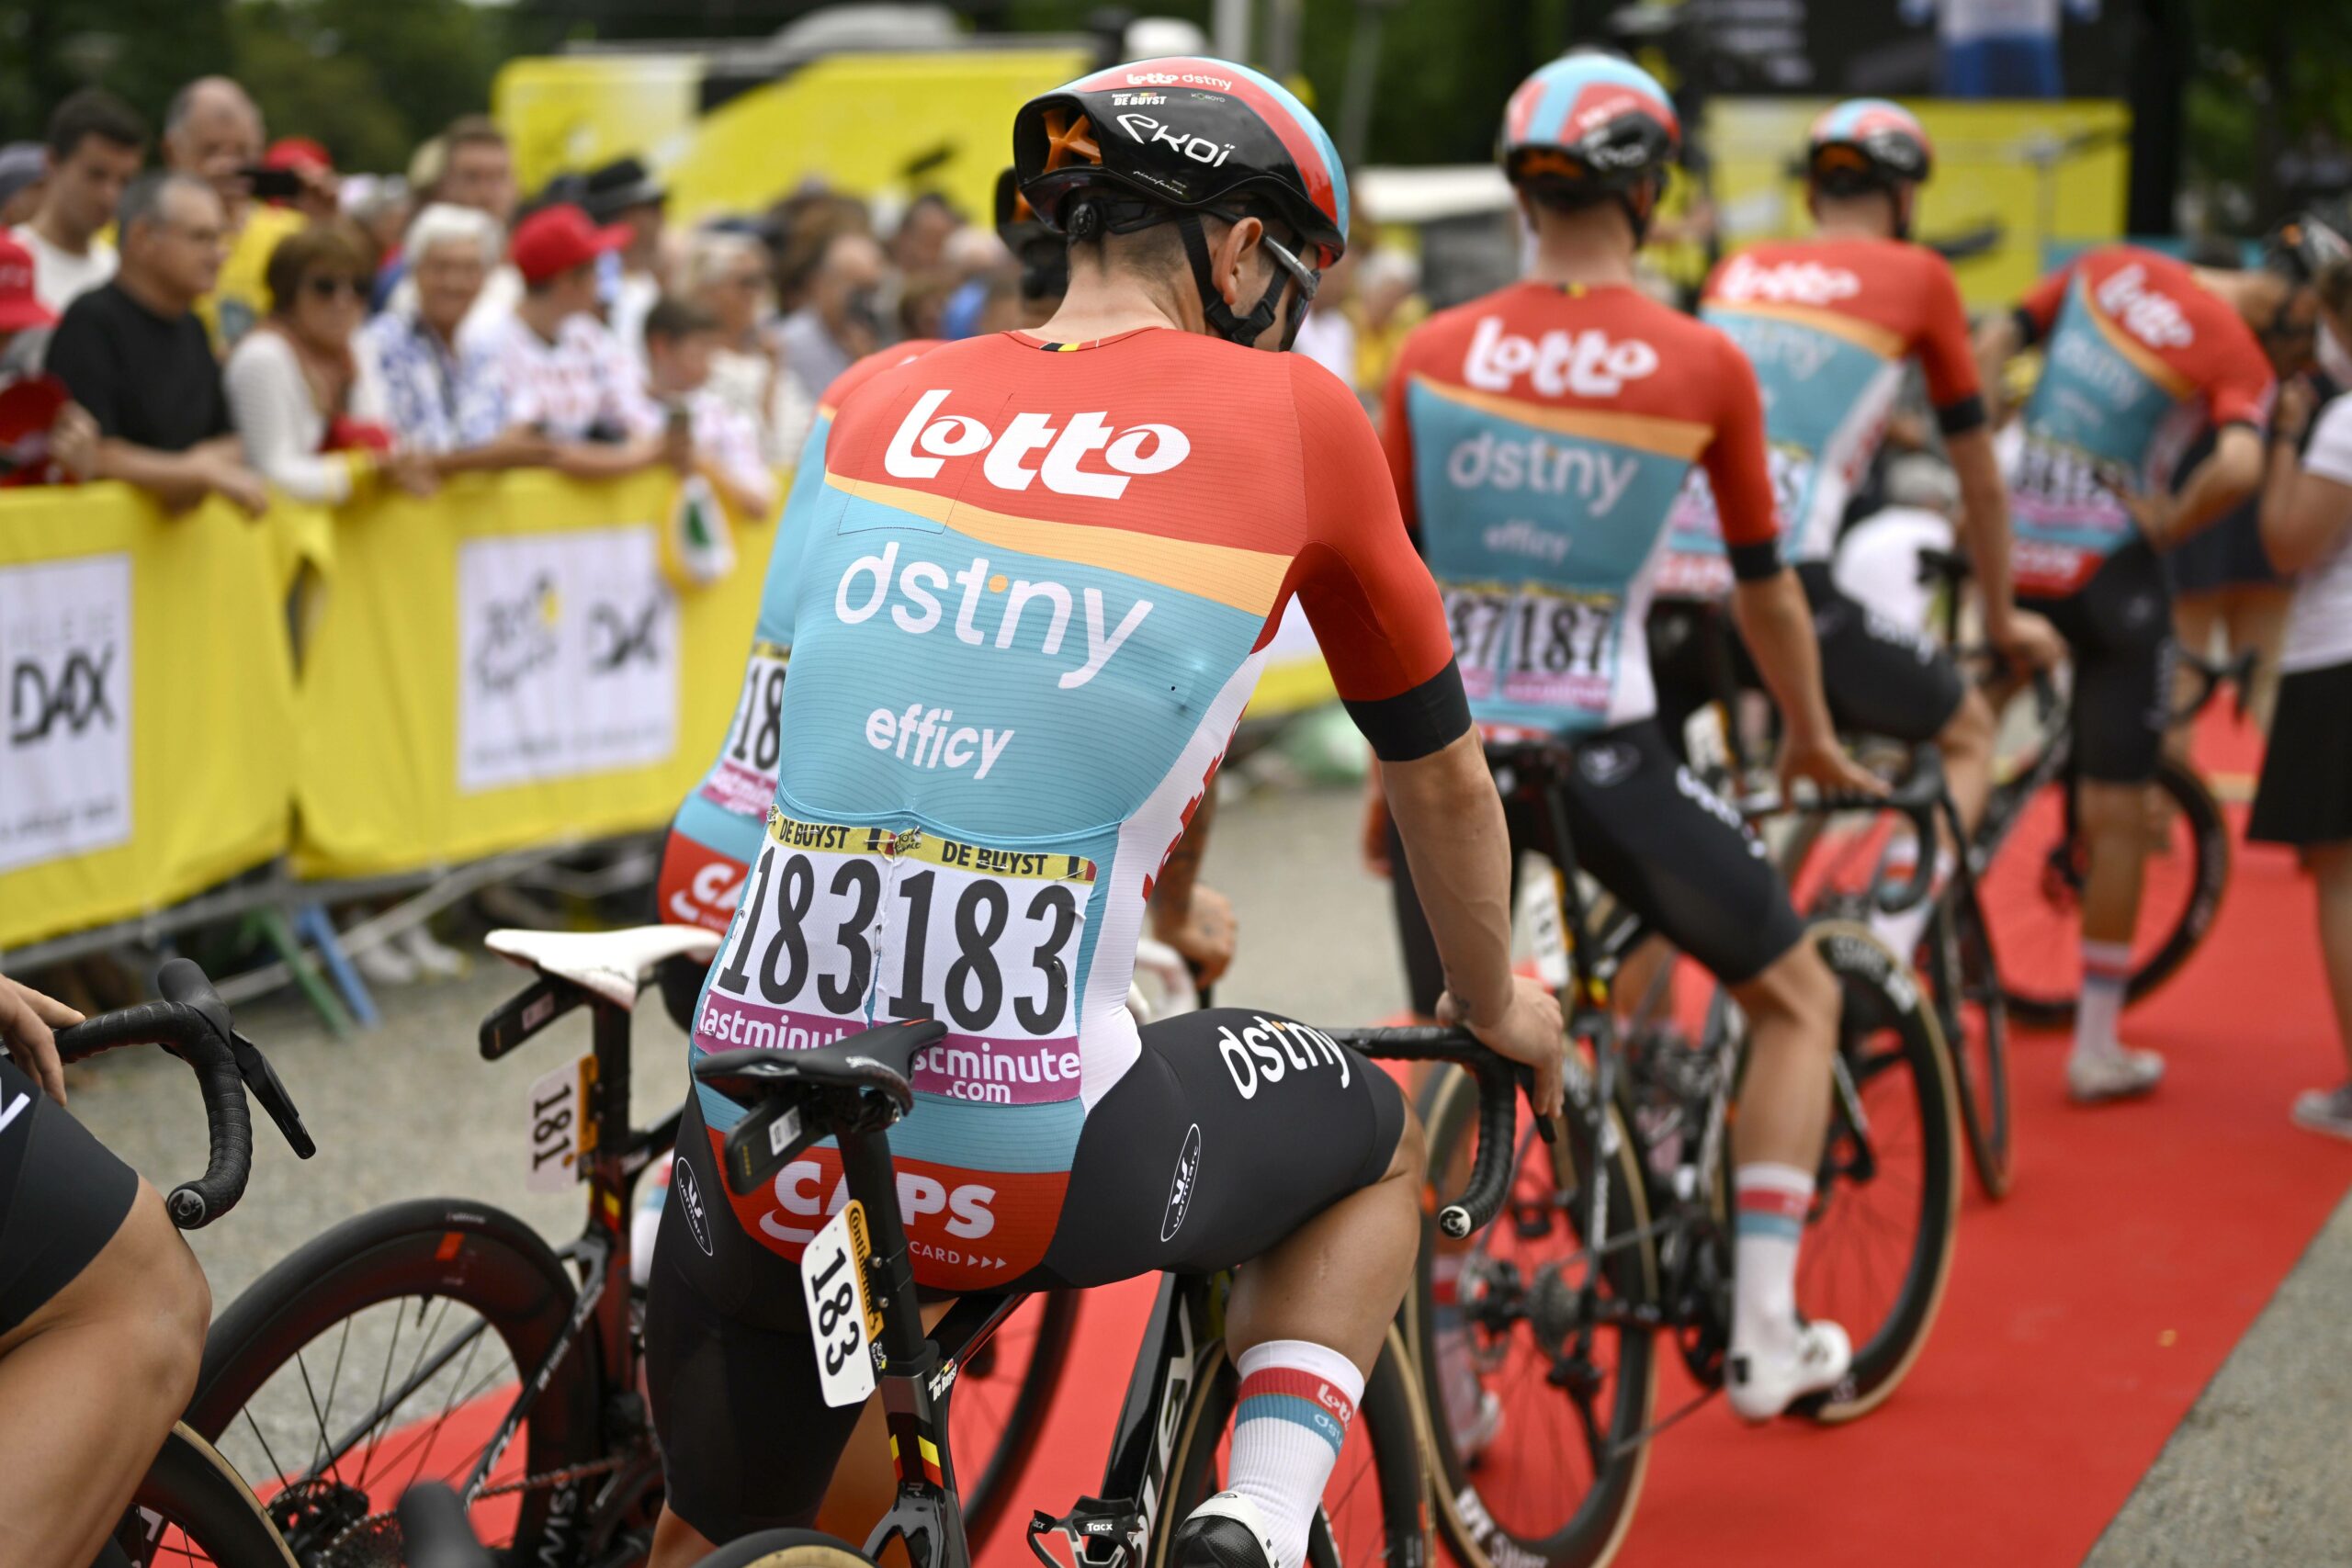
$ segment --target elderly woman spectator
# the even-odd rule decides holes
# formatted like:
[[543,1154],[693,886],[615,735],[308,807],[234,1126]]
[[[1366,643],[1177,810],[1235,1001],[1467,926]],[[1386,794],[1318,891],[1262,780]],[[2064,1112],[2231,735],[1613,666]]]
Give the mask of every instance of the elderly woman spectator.
[[711,355],[706,391],[750,422],[766,462],[789,467],[795,457],[778,439],[785,430],[805,425],[811,412],[797,381],[785,372],[782,352],[773,334],[773,302],[767,247],[749,233],[707,229],[694,235],[684,265],[685,297],[716,322],[717,342]]
[[429,456],[392,449],[381,410],[360,378],[353,338],[362,321],[374,258],[363,234],[346,220],[335,219],[311,223],[280,242],[264,267],[270,310],[240,342],[228,361],[224,377],[232,412],[249,463],[278,489],[300,502],[337,504],[378,472],[419,493],[431,491],[436,479]]
[[483,358],[458,347],[458,333],[500,258],[500,231],[494,220],[474,209],[436,202],[424,208],[410,225],[403,242],[413,299],[371,318],[356,337],[359,375],[371,402],[381,410],[398,446],[434,456],[439,472],[509,467],[547,462],[550,449],[543,439],[519,426],[470,444],[465,438],[461,416],[476,402],[475,388],[485,372]]

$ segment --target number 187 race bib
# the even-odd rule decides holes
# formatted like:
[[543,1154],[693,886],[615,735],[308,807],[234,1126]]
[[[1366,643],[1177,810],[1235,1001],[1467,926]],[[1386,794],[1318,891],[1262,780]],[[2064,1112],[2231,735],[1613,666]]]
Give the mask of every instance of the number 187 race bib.
[[696,1022],[695,1043],[703,1050],[814,1048],[872,1022],[938,1018],[949,1026],[946,1038],[916,1058],[916,1089],[988,1104],[1038,1104],[1079,1098],[1076,964],[1097,874],[1092,860],[1066,854],[1000,850],[923,832],[797,821],[774,811],[740,912],[728,936]]

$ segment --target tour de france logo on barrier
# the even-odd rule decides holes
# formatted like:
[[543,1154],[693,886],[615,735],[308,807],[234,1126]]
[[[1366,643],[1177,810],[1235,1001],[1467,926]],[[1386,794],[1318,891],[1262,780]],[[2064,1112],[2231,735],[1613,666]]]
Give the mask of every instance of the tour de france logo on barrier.
[[130,837],[131,568],[129,555],[119,553],[0,569],[0,675],[6,676],[5,728],[0,730],[0,872],[120,844]]
[[650,525],[470,540],[458,556],[458,789],[467,793],[661,762],[673,753],[678,722],[679,626],[676,602],[660,569],[656,530]]

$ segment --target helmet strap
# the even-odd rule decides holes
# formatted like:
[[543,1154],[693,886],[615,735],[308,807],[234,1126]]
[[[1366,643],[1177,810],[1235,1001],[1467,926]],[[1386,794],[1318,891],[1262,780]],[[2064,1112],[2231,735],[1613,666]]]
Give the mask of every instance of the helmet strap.
[[1661,191],[1660,182],[1645,178],[1632,189],[1616,192],[1616,197],[1629,220],[1636,251],[1644,246]]
[[[1278,268],[1263,294],[1246,315],[1236,314],[1215,284],[1211,254],[1198,214],[1185,210],[1177,215],[1176,220],[1200,298],[1206,323],[1212,334],[1243,346],[1250,346],[1275,320],[1281,293],[1287,279]],[[1286,323],[1281,347],[1287,352],[1295,339],[1304,314],[1303,309],[1295,309]]]

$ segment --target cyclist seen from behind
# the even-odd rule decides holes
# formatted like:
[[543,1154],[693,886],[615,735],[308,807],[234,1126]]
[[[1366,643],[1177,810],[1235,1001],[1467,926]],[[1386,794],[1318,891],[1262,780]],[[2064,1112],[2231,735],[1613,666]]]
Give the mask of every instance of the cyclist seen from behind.
[[[1766,434],[1784,547],[1811,607],[1828,706],[1839,728],[1914,743],[1937,741],[1964,827],[1973,829],[1989,792],[1995,723],[1990,704],[1964,680],[1950,654],[1917,629],[1849,598],[1832,579],[1832,562],[1848,499],[1874,457],[1909,361],[1918,362],[1961,493],[1962,535],[1974,567],[1987,641],[2026,669],[2046,668],[2064,656],[2064,645],[2047,621],[2013,604],[2007,500],[1980,395],[1965,312],[1948,263],[1909,237],[1917,188],[1932,170],[1932,144],[1913,115],[1885,100],[1858,99],[1835,106],[1813,123],[1805,153],[1813,238],[1753,245],[1716,268],[1704,288],[1702,318],[1728,334],[1754,367],[1765,411]],[[1927,901],[1898,914],[1873,913],[1872,924],[1900,955],[1910,954],[1932,907]]]
[[[1662,88],[1642,70],[1611,57],[1575,53],[1538,71],[1510,99],[1502,138],[1503,163],[1536,237],[1536,261],[1524,281],[1434,317],[1408,338],[1387,389],[1384,434],[1398,491],[1442,589],[1473,715],[1491,732],[1561,737],[1576,750],[1565,803],[1582,867],[1730,987],[1748,1017],[1753,1042],[1735,1132],[1739,1206],[1729,1397],[1741,1416],[1760,1421],[1845,1374],[1851,1350],[1836,1324],[1803,1322],[1793,1300],[1797,1246],[1826,1130],[1839,994],[1804,931],[1780,876],[1732,810],[1672,760],[1656,720],[1644,626],[1675,499],[1694,463],[1711,476],[1735,572],[1734,613],[1789,724],[1783,772],[1838,791],[1877,787],[1839,751],[1821,692],[1816,651],[1802,591],[1779,557],[1756,378],[1725,335],[1649,299],[1634,286],[1634,258],[1679,147],[1679,124]],[[1392,877],[1418,1007],[1427,1008],[1440,980],[1423,924],[1454,897],[1408,855]]]
[[[2145,1095],[2162,1080],[2162,1057],[2120,1044],[2117,1022],[2127,987],[2153,819],[2147,796],[2171,714],[2172,615],[2159,555],[2232,511],[2259,484],[2276,371],[2298,370],[2312,355],[2318,304],[2310,286],[2327,231],[2298,220],[2274,234],[2260,269],[2210,272],[2134,246],[2096,248],[2039,283],[2016,308],[1981,327],[1976,344],[1984,385],[1997,389],[2008,360],[2027,345],[2041,345],[2045,367],[2020,416],[2022,442],[2010,474],[2018,595],[2062,631],[2074,654],[2074,743],[2081,777],[2076,810],[2088,856],[2081,904],[2082,987],[2067,1077],[2072,1098],[2084,1104]],[[2207,423],[2218,432],[2210,455],[2183,479],[2174,473],[2180,454]]]
[[[1353,716],[1381,757],[1446,965],[1449,1014],[1536,1076],[1539,1105],[1559,1105],[1564,1047],[1557,1003],[1510,972],[1506,828],[1481,757],[1433,585],[1406,536],[1371,427],[1346,386],[1285,349],[1347,230],[1346,186],[1328,136],[1289,93],[1241,65],[1185,57],[1112,67],[1031,102],[1015,122],[1015,163],[1035,214],[1069,238],[1069,294],[1041,328],[956,343],[876,376],[835,411],[798,584],[778,782],[763,842],[695,1017],[694,1052],[812,1046],[890,1019],[938,1018],[950,1033],[917,1063],[915,1111],[891,1134],[916,1278],[935,1290],[1098,1285],[1152,1270],[1240,1269],[1225,1336],[1242,1377],[1226,1491],[1177,1528],[1175,1562],[1230,1568],[1295,1568],[1354,1404],[1410,1276],[1420,1229],[1421,1141],[1394,1081],[1306,1027],[1261,1011],[1197,1011],[1139,1029],[1125,1000],[1153,882],[1209,787],[1287,601],[1304,603]],[[796,1260],[841,1193],[838,1156],[823,1146],[752,1198],[727,1196],[716,1153],[741,1108],[701,1089],[688,1105],[648,1298],[648,1381],[670,1488],[651,1561],[673,1568],[721,1539],[810,1517],[857,1414],[821,1403]]]

